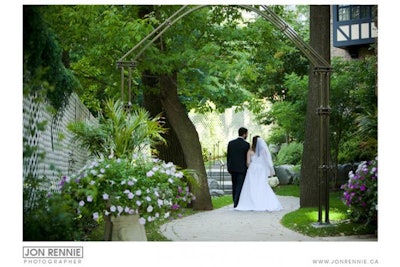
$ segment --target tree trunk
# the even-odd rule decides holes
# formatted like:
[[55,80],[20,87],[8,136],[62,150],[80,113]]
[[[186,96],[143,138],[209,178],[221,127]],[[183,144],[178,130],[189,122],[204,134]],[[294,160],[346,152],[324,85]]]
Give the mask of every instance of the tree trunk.
[[172,75],[163,75],[160,77],[161,97],[161,101],[167,117],[167,121],[175,131],[182,147],[183,153],[188,170],[189,169],[195,170],[197,174],[197,180],[199,184],[199,187],[192,187],[192,191],[196,198],[196,199],[193,203],[193,208],[197,210],[211,210],[212,208],[211,198],[208,186],[207,176],[202,155],[202,152],[198,134],[184,107],[178,99],[177,88],[177,75],[175,71]]
[[[314,67],[310,63],[309,78],[309,87],[307,103],[305,138],[302,160],[300,186],[300,207],[313,207],[318,206],[319,194],[318,172],[319,162],[319,118],[316,112],[318,107],[319,91],[319,80],[318,75],[314,74]],[[310,45],[325,59],[330,63],[330,6],[326,5],[321,6],[311,5],[310,8]]]
[[[170,124],[168,120],[165,120],[165,124],[164,127],[169,130],[163,136],[168,144],[161,144],[154,147],[157,150],[159,158],[167,162],[172,162],[177,165],[183,168],[187,168],[187,166],[184,157],[183,150],[175,131]],[[143,85],[145,86],[145,90],[143,90],[144,101],[143,102],[143,106],[151,115],[153,117],[161,113],[164,117],[166,116],[165,111],[162,106],[158,78],[157,76],[148,73],[144,73],[142,76]]]
[[[161,159],[172,162],[180,167],[195,170],[197,174],[197,179],[199,186],[191,186],[191,191],[197,199],[192,202],[192,207],[197,210],[210,210],[213,208],[209,191],[207,177],[203,159],[201,147],[198,134],[185,109],[178,99],[177,88],[177,77],[175,72],[172,76],[164,75],[158,76],[147,73],[142,76],[145,86],[144,95],[145,99],[144,104],[145,108],[152,114],[159,114],[158,110],[162,111],[166,118],[166,126],[169,130],[165,137],[167,141],[167,147],[163,146],[157,147]],[[139,16],[143,17],[154,10],[154,6],[143,6],[139,11]],[[165,47],[162,38],[158,40],[160,49],[164,51]]]

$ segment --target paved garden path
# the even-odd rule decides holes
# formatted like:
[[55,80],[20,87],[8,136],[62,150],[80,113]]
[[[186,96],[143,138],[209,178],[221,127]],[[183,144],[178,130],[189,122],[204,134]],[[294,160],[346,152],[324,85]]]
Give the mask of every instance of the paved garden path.
[[161,226],[161,233],[170,240],[175,241],[377,241],[377,238],[373,236],[351,236],[329,237],[319,237],[313,238],[293,231],[283,226],[280,222],[283,215],[299,208],[299,198],[288,196],[277,196],[284,208],[282,211],[274,212],[266,212],[238,211],[234,210],[232,205],[210,211],[204,211],[179,219],[174,220]]

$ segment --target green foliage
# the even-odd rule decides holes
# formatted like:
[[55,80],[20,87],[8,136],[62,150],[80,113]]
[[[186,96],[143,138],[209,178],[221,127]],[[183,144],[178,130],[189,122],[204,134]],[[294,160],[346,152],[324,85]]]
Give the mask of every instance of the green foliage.
[[267,140],[269,144],[281,144],[286,142],[287,140],[286,136],[287,137],[286,132],[282,127],[276,126],[272,126]]
[[[82,86],[77,92],[84,104],[95,114],[102,109],[101,105],[105,99],[112,97],[122,98],[120,87],[121,83],[120,73],[116,67],[116,61],[152,30],[151,18],[138,19],[138,11],[140,6],[130,5],[53,5],[41,7],[45,18],[56,34],[63,50],[63,56],[69,67],[79,79]],[[133,70],[132,80],[134,85],[140,76],[137,70]],[[132,86],[132,95],[137,95],[137,87]],[[126,88],[124,102],[128,93]]]
[[340,188],[344,190],[343,197],[343,201],[349,208],[350,219],[358,223],[363,223],[367,225],[377,225],[378,216],[377,212],[378,198],[378,192],[377,188],[378,184],[378,160],[371,160],[373,161],[364,162],[359,165],[355,173],[351,172],[349,174],[349,181]]
[[141,156],[136,156],[133,161],[113,158],[96,160],[90,163],[77,173],[70,177],[64,176],[61,181],[61,196],[74,212],[76,219],[92,219],[97,221],[105,216],[118,216],[126,214],[141,214],[140,223],[152,222],[164,218],[168,218],[172,213],[176,213],[190,202],[193,196],[189,191],[187,179],[189,179],[190,172],[186,170],[181,170],[171,163],[166,163],[158,159]]
[[338,157],[338,162],[343,163],[360,162],[366,159],[377,156],[376,144],[375,140],[372,140],[372,143],[364,142],[361,136],[358,135],[343,141],[342,145],[341,145]]
[[[334,57],[332,63],[334,71],[331,79],[330,102],[331,112],[330,116],[331,148],[333,161],[338,163],[355,162],[375,157],[377,153],[377,98],[375,94],[376,90],[376,56],[370,56],[363,59],[349,61]],[[308,84],[308,78],[293,73],[285,76],[285,87],[287,92],[285,98],[281,98],[273,104],[270,111],[260,112],[259,119],[264,123],[274,125],[271,133],[269,142],[278,144],[292,141],[303,142]]]
[[64,201],[57,197],[51,197],[52,195],[48,190],[50,181],[46,177],[36,178],[30,176],[25,179],[23,189],[24,198],[23,231],[23,241],[59,241],[80,240],[84,234],[83,230],[78,227],[74,218],[71,214],[71,211]]
[[301,165],[302,156],[303,150],[303,144],[295,142],[290,143],[282,145],[278,153],[276,158],[275,165],[289,164],[296,165]]
[[98,123],[82,122],[84,121],[70,123],[67,128],[75,134],[74,138],[88,148],[93,155],[107,157],[114,154],[117,157],[131,157],[133,153],[137,153],[154,145],[158,142],[166,142],[162,136],[166,131],[159,122],[161,115],[151,118],[149,114],[145,109],[138,107],[133,107],[132,111],[126,110],[121,101],[115,101],[111,99],[106,100],[104,114],[100,113],[98,117]]
[[285,98],[281,99],[281,101],[275,101],[272,106],[270,111],[261,112],[257,117],[260,121],[266,124],[272,124],[274,125],[271,136],[275,136],[276,139],[274,143],[279,144],[295,140],[301,143],[304,139],[304,131],[306,108],[306,104],[308,84],[308,76],[301,77],[294,73],[285,76]]
[[[157,41],[147,49],[139,59],[140,64],[132,73],[132,102],[141,102],[142,76],[146,71],[155,75],[167,74],[179,69],[178,80],[179,96],[188,110],[194,108],[204,112],[215,108],[221,111],[232,106],[240,106],[246,101],[251,101],[256,96],[271,98],[275,94],[281,95],[284,74],[294,72],[302,75],[306,73],[308,63],[286,38],[282,38],[282,33],[265,20],[244,21],[238,7],[228,5],[206,7],[198,10],[184,17],[163,34],[162,39]],[[94,113],[100,110],[102,101],[110,97],[121,97],[120,88],[120,72],[115,69],[116,60],[128,51],[181,6],[167,5],[153,6],[83,5],[67,6],[58,5],[41,7],[48,24],[53,28],[63,49],[64,60],[80,80],[82,86],[78,93],[85,104]],[[301,30],[302,24],[295,20],[298,15],[286,10],[281,6],[274,6],[274,9]],[[208,105],[209,101],[216,103],[214,107]],[[256,109],[260,104],[249,106]]]
[[67,104],[70,95],[75,89],[79,87],[79,84],[72,72],[66,69],[62,61],[62,52],[54,34],[43,19],[41,7],[35,6],[25,5],[23,15],[23,37],[24,68],[23,72],[24,84],[24,94],[33,94],[38,93],[51,104],[55,110],[61,113]]
[[330,103],[332,110],[330,117],[332,150],[334,155],[333,160],[339,163],[356,161],[372,158],[377,154],[377,110],[376,81],[377,77],[375,56],[370,56],[363,59],[348,61],[338,58],[334,58],[332,62],[335,71],[333,72],[331,82],[331,99]]

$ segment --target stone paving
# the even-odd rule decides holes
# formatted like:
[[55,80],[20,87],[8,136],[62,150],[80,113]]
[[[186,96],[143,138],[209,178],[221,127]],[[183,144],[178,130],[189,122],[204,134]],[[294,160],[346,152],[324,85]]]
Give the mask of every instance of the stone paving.
[[204,211],[179,219],[174,220],[161,226],[161,233],[171,241],[377,241],[376,236],[351,236],[329,237],[310,237],[293,231],[283,226],[280,222],[283,215],[299,208],[299,198],[288,196],[277,196],[284,208],[282,211],[274,212],[266,212],[238,211],[234,210],[232,205],[210,211]]

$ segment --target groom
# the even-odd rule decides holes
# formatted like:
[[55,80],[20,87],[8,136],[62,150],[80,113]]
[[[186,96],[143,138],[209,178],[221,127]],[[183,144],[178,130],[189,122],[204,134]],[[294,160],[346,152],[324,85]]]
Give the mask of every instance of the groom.
[[236,139],[232,140],[228,143],[227,154],[227,165],[228,171],[231,175],[232,181],[232,195],[235,209],[238,204],[240,195],[246,174],[247,170],[247,163],[246,165],[247,157],[247,153],[250,147],[249,143],[245,140],[248,135],[248,130],[242,126],[238,131],[239,137]]

